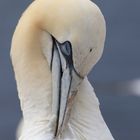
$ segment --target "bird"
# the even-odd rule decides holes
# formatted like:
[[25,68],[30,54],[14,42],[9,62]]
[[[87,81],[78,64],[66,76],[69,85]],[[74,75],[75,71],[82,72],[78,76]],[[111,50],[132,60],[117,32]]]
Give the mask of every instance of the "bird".
[[102,56],[106,34],[106,25],[104,17],[98,6],[90,0],[34,0],[27,8],[21,17],[16,27],[12,40],[10,53],[12,64],[14,71],[23,119],[22,120],[19,128],[21,131],[17,139],[20,140],[114,140],[114,139],[109,129],[104,120],[100,110],[100,104],[92,86],[87,77],[88,74]]

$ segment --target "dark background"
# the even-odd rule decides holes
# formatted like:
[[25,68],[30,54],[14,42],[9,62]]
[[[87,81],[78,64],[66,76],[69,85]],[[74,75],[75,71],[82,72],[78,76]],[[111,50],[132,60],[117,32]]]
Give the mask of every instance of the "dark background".
[[[140,96],[140,67],[139,63],[140,57],[140,27],[139,29],[140,21],[140,0],[95,0],[94,2],[100,7],[105,17],[107,24],[107,37],[106,41],[104,54],[101,61],[98,63],[89,76],[90,80],[94,86],[96,93],[99,98],[101,105],[101,109],[104,117],[112,133],[116,140],[140,140]],[[10,50],[11,38],[18,20],[21,14],[29,4],[32,0],[1,0],[0,3],[0,140],[15,140],[15,130],[19,119],[21,115],[14,77],[10,60],[9,54]]]

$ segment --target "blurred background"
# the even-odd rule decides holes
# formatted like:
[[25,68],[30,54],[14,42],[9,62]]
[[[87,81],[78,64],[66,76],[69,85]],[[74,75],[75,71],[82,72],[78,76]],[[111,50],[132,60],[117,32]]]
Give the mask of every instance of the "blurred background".
[[[107,35],[103,57],[90,74],[89,78],[91,82],[94,86],[96,93],[100,100],[102,113],[113,135],[116,140],[140,140],[140,74],[140,19],[140,0],[94,0],[94,1],[101,9],[105,17],[107,25]],[[16,127],[21,115],[15,82],[9,55],[10,50],[11,38],[18,20],[21,14],[31,2],[33,0],[1,0],[0,3],[0,140],[15,140],[15,133]]]

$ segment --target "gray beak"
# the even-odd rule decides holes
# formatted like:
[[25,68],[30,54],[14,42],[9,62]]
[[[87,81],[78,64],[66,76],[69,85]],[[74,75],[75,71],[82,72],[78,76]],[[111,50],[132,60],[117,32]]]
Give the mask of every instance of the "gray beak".
[[52,113],[56,115],[57,119],[56,120],[56,127],[54,136],[57,137],[61,136],[62,133],[69,119],[70,114],[72,106],[74,101],[74,97],[76,96],[78,89],[79,86],[83,78],[77,73],[74,67],[73,62],[72,48],[71,43],[67,41],[63,43],[60,43],[53,37],[52,36],[53,42],[52,57],[51,62],[52,80]]

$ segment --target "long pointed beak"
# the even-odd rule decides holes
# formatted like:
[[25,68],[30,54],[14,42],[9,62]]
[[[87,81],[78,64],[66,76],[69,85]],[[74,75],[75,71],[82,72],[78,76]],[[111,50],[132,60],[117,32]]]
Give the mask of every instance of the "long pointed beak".
[[75,69],[73,64],[72,53],[72,48],[71,43],[67,41],[67,42],[62,43],[62,44],[55,40],[55,38],[53,38],[53,43],[52,60],[51,64],[52,76],[52,93],[53,91],[52,98],[52,113],[56,115],[57,117],[56,124],[55,137],[59,137],[62,133],[69,119],[70,114],[72,106],[74,101],[74,97],[76,96],[78,90],[78,86],[79,86],[83,78],[77,73]]

